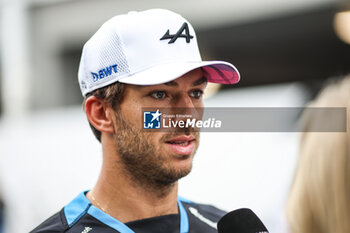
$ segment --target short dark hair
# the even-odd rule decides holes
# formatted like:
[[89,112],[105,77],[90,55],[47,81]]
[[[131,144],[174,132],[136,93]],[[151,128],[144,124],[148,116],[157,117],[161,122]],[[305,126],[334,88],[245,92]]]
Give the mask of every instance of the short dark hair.
[[[91,96],[94,96],[99,99],[104,99],[105,103],[110,104],[115,111],[118,111],[119,107],[119,106],[122,102],[124,94],[125,85],[121,83],[117,82],[104,87],[100,88],[89,93],[85,96],[83,103],[84,108],[85,108],[85,104],[87,99]],[[95,136],[100,143],[101,141],[101,132],[98,130],[89,122],[89,124]]]

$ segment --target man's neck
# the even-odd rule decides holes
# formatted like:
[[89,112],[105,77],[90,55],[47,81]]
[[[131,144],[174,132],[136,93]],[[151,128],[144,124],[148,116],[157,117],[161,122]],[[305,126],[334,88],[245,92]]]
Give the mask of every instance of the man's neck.
[[113,217],[124,223],[141,219],[170,214],[174,214],[178,213],[177,198],[178,186],[177,182],[172,185],[156,190],[139,184],[131,179],[122,169],[118,169],[113,163],[106,161],[103,165],[99,178],[94,188],[87,194],[87,198],[97,207]]

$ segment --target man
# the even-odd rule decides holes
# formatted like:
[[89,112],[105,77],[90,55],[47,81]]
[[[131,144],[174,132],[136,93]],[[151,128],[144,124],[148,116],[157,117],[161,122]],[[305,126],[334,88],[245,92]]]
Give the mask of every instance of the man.
[[[101,142],[103,154],[103,163],[99,178],[93,190],[82,193],[60,211],[31,232],[97,232],[102,233],[111,232],[216,232],[216,222],[225,213],[211,206],[197,204],[177,196],[178,180],[188,174],[191,170],[193,157],[199,143],[199,132],[190,128],[183,130],[145,132],[141,123],[143,116],[142,110],[146,107],[166,108],[175,109],[179,108],[194,109],[203,107],[202,95],[208,82],[232,84],[239,82],[239,74],[235,67],[229,63],[217,61],[202,62],[198,48],[195,33],[190,23],[179,15],[167,10],[155,9],[142,12],[133,12],[115,17],[106,22],[84,46],[79,69],[79,82],[84,98],[84,108],[91,127],[97,139]],[[154,113],[154,119],[159,116]]]

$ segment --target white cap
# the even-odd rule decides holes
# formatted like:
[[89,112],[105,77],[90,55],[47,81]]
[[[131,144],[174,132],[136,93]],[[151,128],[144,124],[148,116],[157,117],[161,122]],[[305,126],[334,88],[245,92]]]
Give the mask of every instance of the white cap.
[[203,66],[204,75],[210,82],[226,84],[233,84],[238,82],[240,78],[239,72],[232,64],[221,61],[202,61],[198,47],[195,32],[190,23],[180,15],[168,10],[158,9],[153,9],[141,12],[131,12],[127,14],[116,16],[104,23],[101,27],[84,45],[79,68],[78,77],[80,86],[83,96],[92,91],[116,82],[138,85],[153,85],[165,83],[176,79],[190,71]]

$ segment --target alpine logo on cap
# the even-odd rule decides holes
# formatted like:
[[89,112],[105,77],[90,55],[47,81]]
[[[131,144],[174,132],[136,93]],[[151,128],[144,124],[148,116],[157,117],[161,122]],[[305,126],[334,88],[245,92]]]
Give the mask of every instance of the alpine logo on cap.
[[[169,39],[171,40],[167,43],[169,44],[173,43],[180,37],[186,38],[186,42],[189,43],[190,43],[190,40],[193,39],[193,36],[191,35],[190,34],[188,26],[189,25],[185,22],[181,27],[176,33],[177,34],[170,35],[169,28],[167,31],[160,40],[164,40]],[[185,32],[185,34],[181,34],[183,33],[184,30]]]

